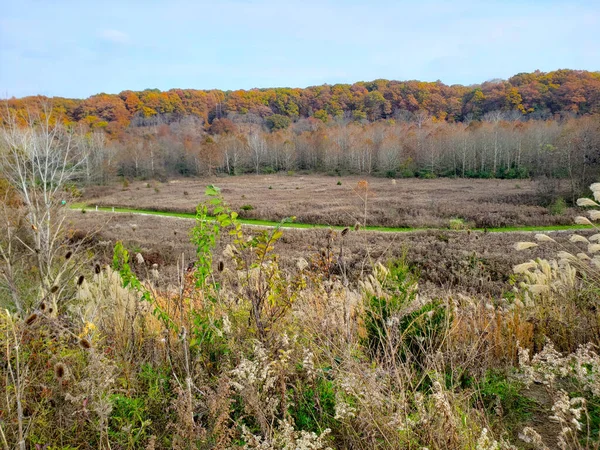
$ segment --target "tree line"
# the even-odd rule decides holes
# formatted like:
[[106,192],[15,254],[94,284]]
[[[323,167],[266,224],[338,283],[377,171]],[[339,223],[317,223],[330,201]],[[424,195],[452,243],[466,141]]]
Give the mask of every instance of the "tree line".
[[[374,122],[383,119],[398,119],[408,114],[427,115],[438,121],[450,122],[480,120],[488,113],[495,111],[512,111],[531,119],[546,119],[568,115],[582,115],[600,113],[600,72],[569,70],[559,70],[551,72],[520,73],[506,80],[494,80],[471,86],[454,85],[448,86],[439,81],[435,82],[379,80],[349,84],[322,85],[305,88],[273,88],[229,91],[213,90],[174,89],[165,92],[155,89],[140,91],[124,91],[118,94],[99,94],[83,99],[52,98],[54,111],[63,115],[67,121],[84,125],[90,130],[101,129],[118,138],[132,126],[140,125],[157,116],[161,116],[163,121],[176,121],[186,116],[195,116],[208,132],[215,120],[237,115],[248,116],[245,120],[262,120],[273,129],[285,128],[292,122],[302,118],[311,118],[324,122],[341,118],[349,120]],[[8,100],[9,107],[16,110],[34,109],[48,98],[36,96]]]
[[188,90],[125,92],[118,95],[101,94],[85,100],[49,99],[34,97],[6,100],[4,126],[9,119],[31,125],[32,117],[45,118],[49,116],[61,127],[75,134],[84,159],[85,183],[104,183],[116,176],[150,178],[292,171],[325,172],[333,175],[360,174],[394,177],[437,177],[515,178],[540,177],[569,178],[574,196],[598,176],[600,163],[600,73],[562,70],[548,73],[518,74],[506,81],[487,82],[477,86],[446,86],[441,83],[378,81],[348,85],[327,85],[303,89],[259,89],[248,91],[196,91]]
[[577,192],[598,176],[600,165],[600,120],[596,117],[576,117],[563,120],[523,121],[501,112],[486,114],[482,121],[467,121],[455,123],[439,122],[432,119],[362,123],[340,119],[326,124],[301,119],[285,129],[269,132],[260,124],[235,123],[235,130],[214,134],[205,134],[199,121],[189,118],[168,124],[160,123],[136,128],[124,142],[105,148],[111,156],[112,166],[104,169],[125,177],[158,177],[212,175],[220,173],[235,175],[246,173],[272,173],[284,171],[324,172],[333,175],[360,174],[398,178],[405,177],[527,178],[532,177],[563,178],[571,180],[573,192]]

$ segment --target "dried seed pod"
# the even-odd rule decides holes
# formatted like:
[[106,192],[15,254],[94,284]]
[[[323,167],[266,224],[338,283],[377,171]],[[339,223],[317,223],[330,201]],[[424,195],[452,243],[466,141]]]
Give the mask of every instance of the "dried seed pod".
[[38,318],[38,314],[36,313],[32,313],[25,319],[25,323],[28,327],[29,326],[35,322]]
[[218,266],[218,271],[221,272],[224,270],[224,265],[223,261],[219,261]]
[[54,372],[55,378],[59,381],[61,381],[66,378],[68,374],[68,370],[67,366],[63,363],[59,362],[55,364],[54,368]]
[[80,275],[77,281],[77,285],[80,286],[81,286],[85,278],[84,275]]

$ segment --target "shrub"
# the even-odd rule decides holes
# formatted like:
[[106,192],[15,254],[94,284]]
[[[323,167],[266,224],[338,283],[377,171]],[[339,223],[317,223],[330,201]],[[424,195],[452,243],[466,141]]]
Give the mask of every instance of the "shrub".
[[551,214],[554,215],[560,215],[564,214],[567,207],[567,205],[563,197],[558,197],[548,208]]
[[449,221],[449,228],[453,230],[463,230],[468,228],[463,219],[459,218],[454,218]]
[[254,207],[250,204],[245,204],[240,207],[241,210],[245,211],[249,211],[254,210]]
[[[436,344],[446,328],[446,311],[441,302],[435,300],[421,304],[417,296],[417,279],[403,259],[391,264],[388,268],[381,266],[376,268],[375,275],[370,277],[369,283],[364,285],[367,301],[364,320],[366,336],[364,343],[374,357],[395,358],[400,357],[404,359],[409,356],[417,360],[421,360],[427,352],[427,348]],[[399,354],[390,354],[390,349],[397,349]]]
[[522,391],[524,388],[523,384],[513,377],[512,378],[501,372],[496,370],[487,372],[479,383],[477,393],[474,400],[481,402],[488,413],[490,417],[495,417],[505,428],[514,429],[519,426],[531,418],[533,414],[539,407],[535,401],[523,395]]

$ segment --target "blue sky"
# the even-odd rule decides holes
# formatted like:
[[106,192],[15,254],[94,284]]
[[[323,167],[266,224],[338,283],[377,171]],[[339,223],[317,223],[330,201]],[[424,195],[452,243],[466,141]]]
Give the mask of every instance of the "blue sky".
[[511,0],[493,1],[457,0],[379,1],[303,0],[173,1],[11,0],[0,0],[0,97],[40,94],[51,96],[84,97],[101,92],[113,93],[150,88],[243,89],[280,86],[299,87],[328,83],[351,82],[381,78],[404,80],[442,81],[448,84],[472,84],[495,78],[506,78],[518,72],[564,68],[600,70],[600,0]]

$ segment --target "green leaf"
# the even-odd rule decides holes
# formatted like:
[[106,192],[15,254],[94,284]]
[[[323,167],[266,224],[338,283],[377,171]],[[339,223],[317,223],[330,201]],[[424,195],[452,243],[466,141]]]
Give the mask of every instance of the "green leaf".
[[213,185],[210,185],[206,187],[205,191],[205,195],[213,197],[219,195],[221,189]]

